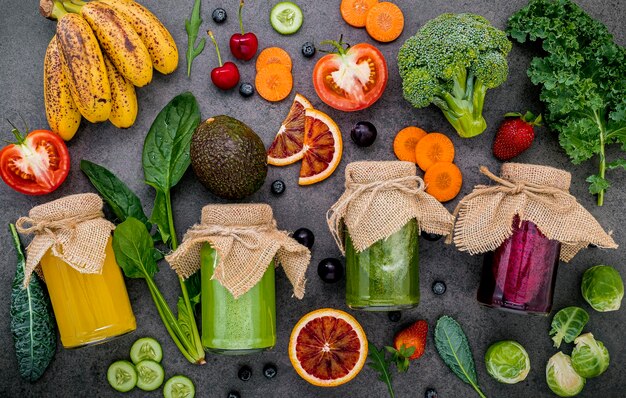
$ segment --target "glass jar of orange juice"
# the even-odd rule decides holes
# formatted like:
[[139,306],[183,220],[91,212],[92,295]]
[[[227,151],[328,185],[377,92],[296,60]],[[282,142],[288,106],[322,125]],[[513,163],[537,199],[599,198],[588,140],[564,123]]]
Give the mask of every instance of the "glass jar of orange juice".
[[111,236],[112,224],[103,218],[102,201],[97,194],[80,194],[67,197],[32,208],[28,216],[18,220],[18,229],[23,233],[31,233],[35,235],[27,250],[26,272],[28,276],[39,266],[45,280],[59,330],[62,343],[65,348],[74,348],[102,342],[135,330],[136,323],[121,271],[115,260]]

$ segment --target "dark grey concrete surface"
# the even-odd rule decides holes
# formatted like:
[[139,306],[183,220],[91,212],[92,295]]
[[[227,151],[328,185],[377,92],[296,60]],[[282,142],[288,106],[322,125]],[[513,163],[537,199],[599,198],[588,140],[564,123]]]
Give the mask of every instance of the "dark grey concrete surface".
[[[271,168],[265,186],[246,201],[271,203],[280,228],[290,230],[308,226],[316,235],[305,298],[300,301],[291,297],[291,288],[281,269],[277,271],[278,344],[272,351],[246,357],[222,357],[208,354],[205,367],[192,366],[184,359],[166,333],[143,280],[128,280],[127,285],[138,322],[137,332],[105,344],[70,351],[59,346],[55,357],[42,379],[32,385],[19,378],[9,327],[9,295],[15,266],[14,253],[5,227],[0,228],[1,267],[0,278],[0,397],[92,397],[119,396],[107,384],[105,374],[110,362],[127,357],[132,341],[141,336],[154,336],[163,344],[166,375],[185,374],[193,379],[200,397],[226,397],[228,390],[240,390],[242,397],[386,397],[386,388],[367,367],[352,382],[334,389],[318,389],[299,378],[290,365],[286,349],[292,326],[307,312],[322,307],[346,309],[343,284],[325,285],[316,275],[316,265],[322,258],[340,255],[326,227],[325,212],[343,191],[344,166],[354,160],[393,160],[392,141],[396,130],[415,123],[427,130],[444,132],[455,142],[458,164],[464,172],[463,194],[469,193],[474,185],[487,182],[477,171],[482,163],[497,171],[499,167],[489,148],[497,125],[506,111],[542,110],[537,90],[525,75],[533,52],[516,44],[509,58],[511,72],[506,84],[488,93],[484,111],[489,127],[483,135],[469,140],[459,139],[437,108],[413,109],[402,99],[399,78],[394,59],[399,46],[426,21],[444,12],[473,12],[481,14],[503,29],[509,15],[526,4],[526,0],[396,1],[406,14],[405,30],[396,43],[377,45],[387,58],[390,70],[388,87],[381,100],[367,110],[351,114],[336,111],[323,104],[312,89],[311,75],[316,59],[305,60],[299,53],[303,42],[338,38],[341,32],[349,43],[372,42],[364,30],[351,28],[340,19],[339,0],[300,2],[306,18],[302,29],[294,36],[280,36],[268,24],[268,12],[276,0],[250,0],[244,12],[247,28],[258,35],[261,48],[277,45],[286,49],[293,57],[295,89],[336,120],[344,135],[344,156],[339,168],[330,179],[310,187],[297,186],[298,166]],[[427,318],[431,328],[425,356],[412,364],[408,373],[394,377],[396,397],[422,397],[427,386],[436,388],[442,397],[472,397],[474,392],[448,370],[435,352],[431,330],[438,316],[449,313],[464,326],[474,354],[480,383],[489,397],[523,398],[553,396],[545,384],[545,363],[556,352],[548,335],[550,318],[523,316],[480,307],[475,299],[480,273],[481,258],[461,253],[440,241],[421,244],[421,305],[403,314],[402,322]],[[26,197],[0,183],[0,220],[2,225],[26,214],[32,206],[70,194],[94,190],[79,169],[79,160],[88,159],[107,166],[139,194],[149,214],[155,192],[142,183],[141,154],[143,138],[158,111],[175,95],[188,89],[196,95],[204,118],[226,113],[252,126],[268,146],[289,107],[290,99],[272,105],[256,95],[244,101],[236,91],[220,92],[210,83],[209,71],[218,62],[211,44],[194,62],[191,79],[186,77],[184,55],[187,43],[183,22],[190,12],[192,1],[144,1],[172,32],[182,54],[178,71],[168,77],[156,74],[151,85],[138,90],[140,109],[136,124],[128,130],[118,130],[108,123],[94,125],[84,122],[77,136],[68,144],[73,161],[69,178],[59,190],[45,197]],[[626,397],[625,309],[610,313],[595,313],[579,294],[580,278],[586,267],[598,264],[614,264],[626,278],[626,239],[624,205],[626,201],[626,179],[624,173],[612,172],[614,187],[608,192],[604,208],[596,207],[584,179],[595,171],[594,161],[574,167],[559,146],[555,135],[540,127],[534,146],[517,160],[565,168],[573,173],[571,192],[591,211],[622,246],[617,250],[588,249],[560,269],[553,308],[579,304],[591,313],[586,329],[604,342],[611,354],[611,366],[603,376],[589,381],[580,397]],[[37,1],[6,1],[0,17],[0,116],[16,121],[20,113],[32,128],[46,128],[42,89],[43,56],[56,25],[37,14]],[[526,381],[512,386],[499,384],[487,375],[482,357],[490,343],[502,339],[516,339],[529,351],[532,369]],[[201,206],[219,201],[200,186],[190,170],[172,193],[178,236],[199,219]],[[228,37],[238,30],[235,0],[202,1],[203,29],[214,29],[225,59],[229,60]],[[621,45],[626,44],[626,2],[622,0],[601,1],[578,0],[590,14],[607,24]],[[385,314],[350,311],[362,324],[370,340],[378,345],[389,344],[400,325],[389,322]],[[379,138],[371,148],[360,149],[349,140],[349,129],[358,120],[370,120],[379,127]],[[174,274],[163,262],[156,281],[172,305],[180,290]],[[216,27],[209,15],[216,6],[227,8],[228,22]],[[279,177],[287,183],[286,193],[278,198],[270,195],[269,183]],[[441,297],[434,296],[429,287],[436,278],[446,281],[449,290]],[[279,376],[269,381],[261,375],[265,362],[276,362]],[[237,368],[248,363],[253,369],[253,378],[246,383],[237,379]],[[254,80],[254,61],[240,64],[242,81]],[[136,390],[126,396],[160,396],[160,392],[146,393]],[[9,139],[10,125],[2,121],[3,139]],[[619,156],[618,148],[609,149],[609,158]],[[572,347],[567,344],[563,348],[568,354]],[[446,205],[451,211],[457,201]]]

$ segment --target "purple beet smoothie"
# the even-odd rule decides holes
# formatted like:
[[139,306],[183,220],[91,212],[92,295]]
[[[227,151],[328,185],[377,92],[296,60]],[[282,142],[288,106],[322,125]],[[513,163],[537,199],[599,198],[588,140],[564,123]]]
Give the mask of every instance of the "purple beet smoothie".
[[479,302],[488,306],[508,309],[532,313],[550,313],[560,253],[560,242],[546,238],[534,223],[527,221],[519,222],[517,215],[513,221],[513,234],[496,250],[485,255],[481,281],[477,297]]

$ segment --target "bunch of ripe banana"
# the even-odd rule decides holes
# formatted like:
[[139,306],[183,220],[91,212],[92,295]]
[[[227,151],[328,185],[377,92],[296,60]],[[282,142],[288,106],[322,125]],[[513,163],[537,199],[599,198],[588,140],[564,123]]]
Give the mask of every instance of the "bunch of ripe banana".
[[51,129],[66,140],[71,139],[77,131],[82,117],[93,123],[109,120],[118,128],[132,127],[137,115],[138,107],[135,86],[142,87],[152,80],[153,68],[164,74],[172,73],[178,66],[178,51],[172,36],[159,20],[146,8],[132,0],[95,0],[88,2],[77,0],[40,0],[40,10],[43,16],[57,20],[56,34],[49,43],[44,60],[44,96],[47,119]]

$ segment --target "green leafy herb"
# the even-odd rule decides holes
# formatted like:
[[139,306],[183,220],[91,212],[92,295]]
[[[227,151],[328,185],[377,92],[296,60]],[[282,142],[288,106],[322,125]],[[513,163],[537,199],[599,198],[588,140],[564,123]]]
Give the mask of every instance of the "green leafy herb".
[[410,357],[414,354],[416,347],[408,347],[403,344],[398,351],[393,347],[389,346],[385,346],[385,348],[388,352],[392,354],[391,360],[395,363],[397,368],[399,372],[407,372],[409,367],[410,361]]
[[[113,248],[116,260],[126,276],[130,278],[143,278],[147,284],[160,316],[165,326],[178,348],[191,363],[205,364],[203,347],[196,342],[193,328],[197,330],[194,317],[187,312],[182,315],[183,321],[177,320],[157,286],[153,278],[158,269],[154,256],[155,250],[153,240],[143,223],[132,217],[128,217],[125,221],[118,225],[114,232],[113,241]],[[184,300],[179,298],[179,302],[183,300],[183,308],[187,308]],[[179,317],[181,317],[180,304],[179,305]]]
[[579,164],[598,155],[599,172],[587,178],[590,193],[598,195],[597,203],[601,206],[610,183],[606,177],[606,171],[625,167],[626,160],[607,163],[605,147],[620,143],[622,150],[626,151],[626,65],[626,49],[615,43],[606,26],[589,15],[577,5],[569,0],[530,0],[528,5],[509,18],[508,34],[522,44],[528,40],[541,42],[546,55],[534,58],[527,73],[533,83],[541,86],[540,98],[546,105],[548,127],[559,133],[559,142],[574,164]]
[[80,164],[80,168],[87,176],[96,189],[104,199],[118,219],[122,221],[129,217],[133,217],[144,223],[149,231],[153,228],[144,212],[140,200],[134,192],[130,190],[126,184],[104,167],[92,162],[83,159]]
[[368,358],[369,356],[368,366],[378,372],[378,379],[386,384],[391,398],[395,397],[392,384],[392,376],[390,370],[390,366],[391,362],[386,357],[385,348],[378,349],[372,342],[368,342],[369,349]]
[[437,322],[435,330],[435,345],[440,356],[446,365],[464,382],[471,385],[481,398],[485,398],[484,394],[481,390],[478,384],[474,361],[467,338],[460,325],[452,318],[448,316],[442,316]]
[[43,374],[54,356],[56,349],[56,335],[54,327],[54,321],[48,298],[37,275],[33,274],[28,286],[24,288],[25,266],[26,262],[23,249],[14,224],[9,224],[10,233],[17,255],[17,268],[12,285],[11,304],[10,310],[11,320],[10,324],[18,363],[18,369],[21,377],[31,382],[38,380]]
[[190,19],[185,19],[185,27],[188,37],[188,47],[186,55],[187,61],[187,74],[190,76],[192,61],[203,51],[205,44],[205,38],[202,38],[199,42],[197,46],[195,44],[200,26],[202,23],[202,19],[200,15],[200,0],[195,0]]
[[589,319],[588,313],[583,309],[579,307],[571,306],[562,309],[555,314],[552,321],[550,334],[554,343],[554,347],[559,348],[562,341],[563,340],[568,343],[573,342],[575,338],[579,336]]

